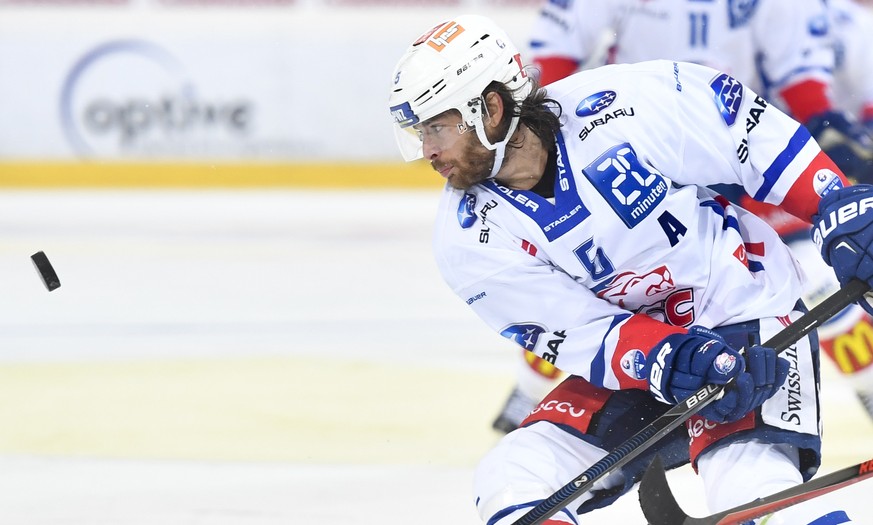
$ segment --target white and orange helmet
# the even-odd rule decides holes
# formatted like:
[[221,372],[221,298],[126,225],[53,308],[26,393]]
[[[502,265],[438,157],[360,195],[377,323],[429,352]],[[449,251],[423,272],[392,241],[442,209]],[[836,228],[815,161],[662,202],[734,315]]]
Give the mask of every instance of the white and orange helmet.
[[[513,92],[513,97],[520,102],[531,92],[531,81],[523,70],[519,51],[504,31],[488,18],[476,15],[463,15],[441,23],[418,38],[406,51],[395,68],[389,105],[394,121],[395,136],[404,159],[409,162],[423,156],[420,134],[413,126],[454,108],[459,111],[466,126],[475,129],[479,139],[486,148],[497,151],[501,160],[505,146],[518,124],[518,117],[514,117],[504,141],[493,145],[485,135],[482,123],[485,111],[482,93],[493,80],[503,83]],[[492,176],[499,168],[500,161],[496,161]]]

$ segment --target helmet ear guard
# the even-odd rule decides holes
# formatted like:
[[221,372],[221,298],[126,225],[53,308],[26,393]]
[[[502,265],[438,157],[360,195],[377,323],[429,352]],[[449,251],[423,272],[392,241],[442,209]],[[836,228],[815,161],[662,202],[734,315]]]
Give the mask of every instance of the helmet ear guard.
[[518,117],[513,117],[506,137],[494,144],[486,137],[484,124],[491,118],[483,94],[488,86],[495,81],[505,84],[513,93],[513,98],[520,102],[531,92],[531,82],[522,68],[519,52],[502,29],[487,18],[476,15],[462,15],[450,21],[441,23],[417,39],[406,51],[396,66],[394,74],[394,87],[389,98],[389,106],[394,120],[395,137],[405,160],[414,160],[423,157],[421,138],[412,126],[452,109],[460,112],[465,129],[459,129],[459,134],[475,128],[479,140],[487,149],[498,152],[491,175],[496,173],[502,163],[504,149],[518,125]]
[[486,117],[490,118],[484,98],[485,97],[481,95],[468,101],[466,105],[466,111],[460,111],[465,125],[469,128],[474,128],[484,123]]

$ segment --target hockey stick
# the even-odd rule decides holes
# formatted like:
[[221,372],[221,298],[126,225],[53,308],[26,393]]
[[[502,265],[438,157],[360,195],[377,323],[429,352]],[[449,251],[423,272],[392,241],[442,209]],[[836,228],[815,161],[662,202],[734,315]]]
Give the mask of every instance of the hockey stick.
[[[574,498],[590,490],[596,482],[628,463],[720,396],[727,385],[705,385],[691,396],[674,406],[605,456],[577,477],[537,505],[516,521],[512,525],[538,525],[561,510]],[[837,291],[763,344],[780,352],[786,349],[849,305],[860,300],[871,287],[861,280],[852,280],[844,287]]]
[[823,476],[746,504],[708,516],[698,518],[687,515],[677,502],[669,486],[660,456],[656,456],[643,476],[639,490],[639,498],[643,513],[650,525],[739,525],[753,519],[803,502],[861,481],[873,476],[873,459]]

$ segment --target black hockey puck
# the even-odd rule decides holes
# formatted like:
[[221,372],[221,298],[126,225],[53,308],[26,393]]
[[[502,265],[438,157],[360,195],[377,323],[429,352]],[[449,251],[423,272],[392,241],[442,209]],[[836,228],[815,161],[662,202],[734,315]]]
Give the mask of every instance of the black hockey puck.
[[35,267],[48,291],[52,291],[60,287],[60,281],[54,269],[46,255],[42,250],[30,256]]

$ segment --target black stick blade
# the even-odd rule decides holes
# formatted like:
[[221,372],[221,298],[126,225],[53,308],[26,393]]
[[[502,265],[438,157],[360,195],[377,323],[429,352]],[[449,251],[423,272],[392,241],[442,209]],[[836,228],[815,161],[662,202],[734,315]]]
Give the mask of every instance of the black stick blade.
[[52,265],[43,251],[39,251],[31,255],[31,259],[36,269],[48,291],[50,292],[60,287],[60,281]]
[[681,508],[670,489],[661,457],[657,454],[647,469],[641,480],[638,493],[642,511],[649,525],[679,525],[684,523],[689,517]]

